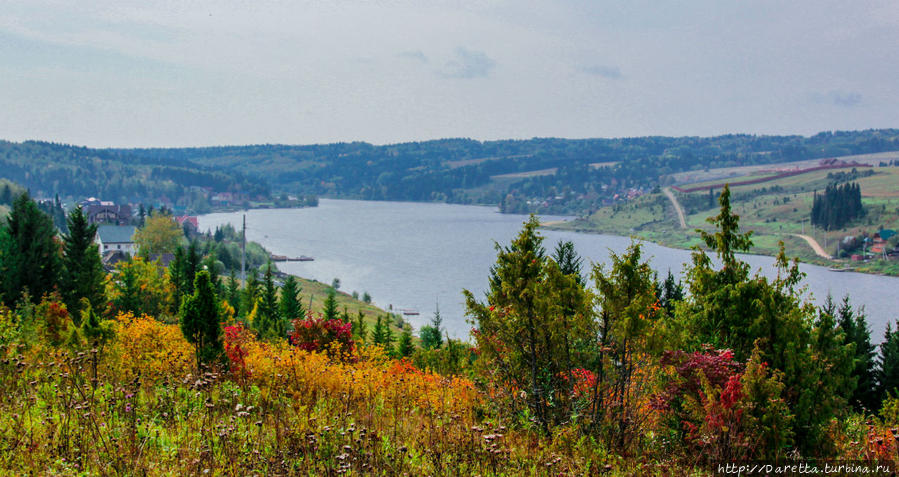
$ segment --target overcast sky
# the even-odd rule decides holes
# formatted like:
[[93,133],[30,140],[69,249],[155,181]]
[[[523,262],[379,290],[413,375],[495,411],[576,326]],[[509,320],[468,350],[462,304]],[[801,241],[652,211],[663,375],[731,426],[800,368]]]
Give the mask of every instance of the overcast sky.
[[0,139],[38,139],[92,146],[175,146],[270,143],[302,144],[361,140],[379,144],[450,137],[485,139],[545,137],[611,137],[657,135],[715,135],[724,133],[811,134],[823,130],[899,127],[899,3],[893,0],[875,2],[814,0],[555,1],[262,1],[0,1]]

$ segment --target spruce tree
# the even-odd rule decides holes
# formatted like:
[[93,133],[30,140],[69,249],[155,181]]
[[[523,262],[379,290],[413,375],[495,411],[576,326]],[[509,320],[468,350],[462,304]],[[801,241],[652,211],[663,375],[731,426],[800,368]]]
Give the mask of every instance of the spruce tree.
[[77,326],[80,322],[82,306],[82,298],[87,299],[93,311],[102,313],[106,306],[104,285],[105,275],[100,256],[98,245],[94,243],[97,226],[89,224],[87,218],[79,205],[70,213],[67,220],[68,227],[68,234],[63,237],[64,249],[60,287],[69,312]]
[[888,396],[897,396],[899,385],[899,328],[894,332],[888,321],[884,336],[884,340],[880,345],[880,353],[877,372],[879,394],[877,398],[881,401]]
[[384,327],[383,344],[388,353],[392,355],[393,353],[393,345],[395,340],[395,336],[393,331],[389,323],[389,319],[385,322]]
[[384,321],[381,315],[378,315],[373,330],[371,334],[371,340],[373,344],[378,345],[383,345],[385,342],[385,332],[384,328],[385,326]]
[[222,328],[220,322],[220,308],[209,275],[208,271],[200,271],[196,276],[194,284],[194,293],[183,300],[179,312],[182,333],[188,341],[194,345],[198,367],[202,363],[210,364],[220,360],[223,355]]
[[657,295],[659,298],[659,303],[662,308],[664,308],[671,316],[674,312],[675,303],[682,301],[684,297],[683,286],[681,282],[675,279],[670,269],[669,270],[666,278],[657,291]]
[[439,348],[443,345],[443,339],[441,330],[442,320],[439,309],[439,303],[436,307],[435,312],[430,324],[422,327],[419,333],[422,347],[426,349]]
[[364,318],[365,318],[364,313],[359,309],[353,328],[353,330],[358,340],[363,343],[367,341],[367,325]]
[[578,284],[583,284],[584,280],[581,272],[583,260],[575,251],[573,242],[569,241],[559,241],[553,254],[553,258],[558,265],[561,272],[565,275],[573,276]]
[[412,336],[412,331],[408,326],[403,329],[403,331],[400,336],[397,344],[396,353],[396,357],[402,358],[411,356],[414,350],[414,346]]
[[281,289],[281,295],[279,304],[280,314],[283,319],[289,321],[297,319],[303,319],[304,311],[302,303],[300,300],[299,295],[302,289],[299,287],[295,277],[289,274]]
[[255,324],[258,335],[262,338],[269,339],[282,337],[286,335],[286,325],[281,318],[279,312],[277,296],[277,290],[273,280],[271,263],[269,262],[264,275],[261,296],[259,302],[259,309]]
[[325,320],[331,320],[339,318],[339,312],[337,306],[336,296],[336,292],[334,288],[329,288],[328,295],[324,302],[323,307],[323,316]]
[[837,319],[838,325],[843,332],[845,343],[853,345],[853,367],[852,376],[855,380],[855,386],[849,402],[858,410],[866,409],[872,411],[879,409],[880,401],[876,387],[875,364],[875,357],[876,351],[870,340],[870,330],[864,312],[860,310],[854,311],[847,295],[843,300],[837,312]]
[[56,235],[56,229],[51,218],[40,210],[27,193],[23,193],[14,202],[5,225],[0,226],[0,292],[3,304],[12,307],[26,289],[32,302],[38,303],[44,295],[54,290],[58,283],[62,267]]

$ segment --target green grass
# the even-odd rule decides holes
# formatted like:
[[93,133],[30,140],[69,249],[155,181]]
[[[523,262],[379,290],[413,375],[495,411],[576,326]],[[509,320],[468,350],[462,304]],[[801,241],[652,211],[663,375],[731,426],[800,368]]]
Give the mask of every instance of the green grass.
[[[383,316],[390,313],[372,304],[353,298],[351,294],[338,290],[336,294],[338,309],[342,314],[345,308],[351,320],[355,321],[359,310],[364,314],[368,331],[371,332],[378,316]],[[306,278],[296,277],[301,289],[300,294],[304,308],[318,312],[322,310],[330,289],[330,285]],[[392,313],[390,323],[396,337],[403,330],[397,323],[397,315]]]
[[[834,254],[839,240],[848,235],[857,235],[863,232],[874,233],[879,227],[899,229],[899,167],[875,167],[875,175],[856,179],[860,185],[867,214],[844,229],[825,232],[810,226],[809,219],[815,191],[823,191],[832,180],[827,177],[828,173],[847,171],[852,169],[817,171],[758,184],[738,186],[731,189],[731,201],[734,212],[740,216],[741,230],[753,230],[753,247],[751,253],[770,255],[778,253],[782,241],[788,256],[807,262],[831,266],[835,263],[817,256],[805,241],[789,234],[805,233],[816,239],[828,253]],[[588,217],[557,225],[552,228],[632,236],[677,248],[688,248],[701,243],[695,229],[712,230],[706,219],[718,213],[717,202],[709,204],[708,191],[688,193],[675,193],[686,213],[687,230],[679,228],[672,204],[661,194],[648,194],[624,204],[603,208]],[[873,261],[854,268],[866,272],[899,275],[899,263]],[[745,176],[729,179],[733,181],[744,180]],[[775,185],[779,190],[770,191]]]

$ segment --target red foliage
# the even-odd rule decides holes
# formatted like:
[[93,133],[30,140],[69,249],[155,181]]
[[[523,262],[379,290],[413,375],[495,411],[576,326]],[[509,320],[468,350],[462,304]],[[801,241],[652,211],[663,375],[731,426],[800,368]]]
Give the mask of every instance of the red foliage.
[[248,353],[246,349],[246,344],[252,339],[252,333],[241,324],[233,326],[224,327],[224,340],[225,350],[229,360],[231,372],[243,378],[249,377],[250,373],[246,366],[245,359]]
[[596,375],[592,371],[581,368],[576,368],[571,371],[574,380],[573,393],[575,397],[588,396],[593,392],[597,380]]
[[333,344],[339,344],[344,352],[352,352],[354,348],[354,342],[352,338],[352,323],[338,319],[326,320],[320,315],[316,317],[309,313],[305,319],[293,320],[294,330],[289,337],[291,343],[301,349],[309,351],[319,351],[324,350],[329,351]]
[[739,379],[742,368],[742,364],[734,360],[734,356],[731,350],[713,350],[708,347],[702,352],[666,351],[661,360],[662,364],[674,366],[675,372],[682,378],[674,381],[668,385],[663,393],[654,400],[653,405],[656,409],[667,410],[672,400],[685,393],[689,393],[695,396],[700,395],[702,390],[701,373],[713,387],[718,388],[724,387],[736,376],[737,384],[734,385],[739,387]]

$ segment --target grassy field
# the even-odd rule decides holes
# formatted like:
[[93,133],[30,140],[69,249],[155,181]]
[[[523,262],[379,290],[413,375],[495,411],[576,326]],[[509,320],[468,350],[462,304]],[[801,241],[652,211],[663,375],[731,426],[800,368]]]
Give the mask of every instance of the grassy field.
[[[843,229],[825,232],[808,224],[815,191],[822,191],[834,180],[828,174],[850,173],[852,168],[817,171],[779,179],[764,183],[732,187],[731,201],[734,211],[740,216],[742,229],[753,231],[753,253],[773,255],[777,253],[780,241],[784,242],[787,253],[804,261],[832,266],[837,262],[819,258],[805,241],[790,234],[803,234],[811,236],[830,254],[836,254],[836,244],[845,236],[876,232],[880,226],[894,229],[899,228],[899,167],[872,167],[873,175],[854,179],[860,185],[867,215]],[[630,235],[674,247],[686,248],[700,243],[695,229],[712,230],[706,219],[718,213],[717,196],[721,190],[715,190],[713,199],[708,192],[674,193],[686,213],[687,230],[680,229],[672,203],[661,193],[648,194],[627,203],[603,208],[588,217],[552,227],[573,230]],[[852,266],[858,270],[876,273],[899,274],[899,263],[872,261]],[[771,175],[752,168],[748,174]],[[744,180],[752,176],[740,176],[732,180]],[[702,182],[682,185],[691,187]]]
[[[383,316],[389,313],[372,304],[353,298],[351,294],[338,290],[336,296],[339,312],[346,311],[352,320],[355,320],[359,311],[364,314],[369,332],[373,329],[378,316]],[[301,289],[300,295],[305,308],[318,312],[322,310],[331,285],[300,277],[296,277]],[[396,338],[403,331],[400,322],[403,316],[390,312],[391,317],[390,324]]]

